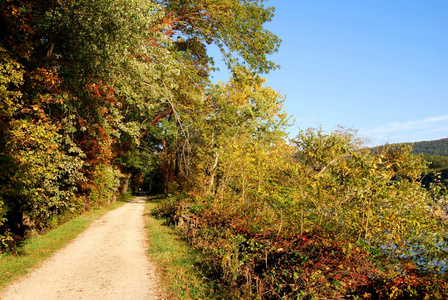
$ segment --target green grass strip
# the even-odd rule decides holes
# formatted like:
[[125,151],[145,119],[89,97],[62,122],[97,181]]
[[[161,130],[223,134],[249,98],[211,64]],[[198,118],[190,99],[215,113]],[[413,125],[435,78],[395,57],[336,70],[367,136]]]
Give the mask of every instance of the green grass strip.
[[202,274],[198,266],[200,259],[200,255],[190,248],[180,237],[179,231],[175,228],[171,226],[164,226],[164,220],[152,218],[151,213],[158,204],[154,202],[148,202],[145,207],[146,215],[146,221],[150,246],[149,253],[149,257],[157,266],[161,276],[161,281],[168,299],[207,299],[220,298],[214,291],[213,284]]
[[93,222],[100,218],[108,212],[117,208],[125,204],[129,198],[129,197],[113,203],[106,207],[90,211],[58,227],[43,235],[33,237],[27,240],[18,248],[12,252],[4,253],[0,255],[0,290],[16,279],[26,274],[45,260],[50,257],[58,250],[64,247],[81,233]]

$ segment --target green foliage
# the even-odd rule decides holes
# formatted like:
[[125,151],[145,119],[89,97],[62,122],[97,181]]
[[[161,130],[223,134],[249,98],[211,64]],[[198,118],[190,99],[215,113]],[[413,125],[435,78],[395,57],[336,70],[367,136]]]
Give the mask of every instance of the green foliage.
[[110,203],[115,201],[118,193],[118,189],[120,182],[120,175],[119,171],[115,169],[111,166],[101,164],[96,166],[93,176],[94,180],[93,179],[92,185],[89,196],[90,201],[92,206],[99,206]]
[[441,300],[448,290],[446,278],[422,273],[413,267],[411,263],[404,265],[400,271],[396,271],[394,266],[386,264],[380,265],[374,260],[381,254],[372,247],[366,250],[364,244],[354,244],[348,241],[339,241],[337,236],[323,238],[324,232],[315,231],[304,234],[280,234],[271,226],[263,226],[261,230],[254,223],[261,223],[252,214],[254,207],[220,207],[212,203],[202,202],[200,212],[196,209],[198,203],[191,203],[194,193],[188,198],[168,199],[168,205],[161,201],[162,207],[171,207],[170,217],[174,215],[187,241],[196,249],[202,253],[202,261],[200,267],[208,277],[220,281],[218,291],[226,293],[228,298],[241,299],[292,299],[298,296],[305,299],[312,298],[325,298],[330,299],[347,297],[380,298],[399,299],[433,297]]
[[439,199],[443,196],[447,196],[448,178],[448,157],[442,156],[425,155],[424,158],[429,164],[428,169],[422,180],[422,184],[430,190],[433,195],[433,199]]
[[414,153],[419,153],[431,156],[448,156],[448,138],[437,140],[431,141],[427,141],[417,142],[412,144],[413,152]]
[[[264,6],[264,0],[193,0],[164,0],[47,1],[11,0],[0,4],[0,135],[0,242],[4,249],[34,229],[45,230],[72,214],[112,201],[122,179],[124,185],[132,182],[135,189],[147,185],[174,197],[156,211],[184,228],[187,239],[205,254],[207,273],[223,281],[234,297],[279,299],[296,295],[303,298],[384,297],[396,298],[419,295],[442,295],[446,290],[443,264],[447,263],[447,236],[442,204],[444,181],[438,179],[426,190],[421,187],[421,174],[426,172],[426,162],[406,145],[387,145],[374,151],[364,148],[354,132],[342,128],[328,135],[320,129],[303,130],[293,141],[286,141],[287,115],[282,111],[283,97],[265,85],[260,75],[278,67],[267,58],[278,49],[280,39],[262,26],[272,20],[274,9]],[[207,46],[212,43],[219,47],[233,76],[228,83],[211,84],[209,77],[214,61],[207,53]],[[434,280],[441,288],[431,285],[423,287],[423,279]],[[431,156],[434,167],[443,160]],[[384,271],[374,272],[377,263]],[[431,152],[426,154],[443,155],[440,151]],[[415,143],[414,151],[424,144]]]
[[430,163],[428,167],[430,170],[439,171],[443,170],[444,169],[448,169],[448,157],[444,156],[430,155],[425,155],[424,158]]
[[[216,283],[206,277],[200,267],[202,259],[201,253],[195,251],[183,241],[178,230],[170,226],[163,226],[170,222],[164,218],[156,219],[147,212],[146,219],[148,234],[148,239],[151,246],[149,250],[149,257],[158,265],[158,272],[161,277],[162,281],[161,285],[169,299],[227,299],[226,293],[219,293],[216,289]],[[150,212],[157,208],[157,197],[150,197],[149,201],[146,205],[146,211]],[[170,199],[169,202],[174,199]]]
[[178,39],[178,43],[188,47],[192,54],[199,58],[204,57],[204,53],[198,50],[209,44],[214,43],[220,48],[230,68],[243,62],[247,63],[253,71],[267,72],[277,66],[272,62],[268,60],[266,55],[276,52],[280,42],[279,38],[263,27],[264,23],[271,21],[274,14],[274,7],[264,7],[261,1],[212,0],[195,0],[186,2],[181,0],[160,0],[169,17],[168,21],[172,26],[169,34],[179,34],[187,39]]
[[0,45],[0,115],[11,116],[16,110],[20,108],[19,100],[22,95],[19,88],[22,83],[23,85],[23,76],[24,72],[21,65],[13,59],[11,57],[9,53]]
[[67,212],[74,212],[80,210],[80,203],[76,195],[76,183],[84,178],[80,170],[83,165],[80,152],[75,145],[65,144],[62,136],[58,134],[56,126],[47,123],[24,120],[18,120],[10,123],[12,127],[6,133],[7,144],[5,145],[6,153],[2,157],[1,177],[3,178],[2,191],[2,196],[7,208],[7,213],[12,215],[21,212],[33,223],[36,229],[43,229],[48,226],[53,216]]
[[194,1],[186,5],[184,1],[120,0],[92,1],[49,1],[14,0],[1,3],[0,35],[0,133],[4,138],[0,143],[0,227],[0,236],[11,230],[18,236],[22,236],[30,229],[44,229],[62,217],[66,211],[75,213],[87,208],[109,202],[117,187],[118,170],[131,177],[136,190],[144,184],[144,176],[158,178],[159,183],[150,184],[166,192],[175,187],[182,188],[193,182],[192,166],[194,157],[190,141],[197,133],[194,121],[195,108],[204,96],[213,62],[206,52],[207,45],[213,43],[220,47],[230,67],[246,63],[252,71],[267,72],[276,66],[266,57],[278,49],[279,38],[263,28],[263,24],[272,19],[273,9],[264,7],[261,1]]
[[196,156],[193,161],[195,169],[193,173],[195,182],[204,195],[214,195],[216,200],[221,199],[222,205],[226,205],[229,199],[227,195],[234,195],[238,197],[231,200],[243,203],[251,198],[246,191],[251,191],[261,183],[269,160],[274,156],[276,152],[281,150],[284,134],[282,130],[286,125],[286,115],[281,112],[282,100],[278,93],[269,88],[262,86],[264,80],[250,73],[245,69],[234,69],[234,77],[229,84],[219,84],[212,87],[207,93],[203,103],[197,106],[196,115],[202,118],[194,118],[194,127],[198,131],[194,133],[195,151]]
[[[262,135],[252,128],[259,128],[262,119],[257,118],[257,126],[252,127],[238,101],[240,97],[232,98],[232,92],[224,92],[227,106],[234,106],[237,113],[225,114],[232,107],[206,105],[214,114],[197,114],[217,121],[209,124],[224,124],[210,132],[208,126],[203,124],[203,145],[217,148],[201,152],[200,164],[202,177],[186,197],[173,199],[158,210],[168,216],[184,230],[184,235],[191,244],[203,253],[208,276],[222,280],[224,290],[231,288],[234,298],[256,298],[283,299],[299,295],[303,298],[323,297],[334,298],[351,296],[368,298],[383,297],[397,298],[433,296],[439,297],[448,291],[444,275],[447,259],[445,251],[447,238],[444,222],[438,215],[430,194],[420,183],[420,176],[427,166],[422,156],[413,155],[407,145],[388,145],[375,154],[363,146],[354,131],[342,129],[326,135],[321,129],[303,130],[290,146],[279,143],[280,139],[266,139],[275,136],[275,131],[264,130]],[[236,128],[224,125],[228,118],[239,118],[240,111],[244,125]],[[422,285],[425,280],[440,284]],[[220,135],[220,130],[228,130],[227,134]],[[230,134],[234,133],[233,139],[226,139]],[[253,95],[253,90],[249,89],[247,95]]]
[[[359,148],[358,142],[350,132],[337,132],[327,135],[320,130],[312,131],[301,133],[296,141],[297,147],[297,163],[287,166],[286,170],[295,180],[293,189],[285,193],[285,189],[281,190],[279,197],[280,204],[288,213],[292,222],[299,221],[301,232],[306,232],[317,226],[343,239],[355,242],[362,242],[380,249],[389,258],[424,256],[419,262],[421,268],[431,268],[428,261],[435,257],[445,260],[443,252],[445,231],[437,216],[430,207],[432,199],[419,183],[420,175],[425,169],[425,163],[422,157],[410,154],[410,146],[385,146],[380,154],[372,155],[369,150]],[[288,176],[280,179],[285,184]]]

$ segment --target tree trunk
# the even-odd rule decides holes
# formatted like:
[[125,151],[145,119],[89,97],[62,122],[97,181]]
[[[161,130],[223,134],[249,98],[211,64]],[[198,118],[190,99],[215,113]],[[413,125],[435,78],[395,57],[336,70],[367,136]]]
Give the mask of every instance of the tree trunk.
[[123,195],[127,193],[128,192],[129,182],[132,175],[132,173],[129,173],[124,175],[124,179],[121,189],[121,194],[123,194]]

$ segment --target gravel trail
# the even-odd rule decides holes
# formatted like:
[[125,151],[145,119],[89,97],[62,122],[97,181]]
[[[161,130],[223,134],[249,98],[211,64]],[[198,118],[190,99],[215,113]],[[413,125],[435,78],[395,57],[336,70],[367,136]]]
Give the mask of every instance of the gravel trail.
[[137,299],[160,299],[157,284],[156,268],[149,261],[146,253],[148,246],[145,234],[143,213],[146,197],[138,197],[123,206],[108,213],[93,224],[70,244],[25,277],[7,287],[0,297],[1,300],[18,299]]

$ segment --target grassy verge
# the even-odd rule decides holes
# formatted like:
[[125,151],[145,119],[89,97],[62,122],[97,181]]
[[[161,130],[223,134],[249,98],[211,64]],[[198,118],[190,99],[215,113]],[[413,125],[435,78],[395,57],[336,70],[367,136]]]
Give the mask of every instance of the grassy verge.
[[58,250],[64,247],[81,233],[94,221],[98,219],[108,212],[121,206],[131,199],[127,197],[111,204],[107,207],[90,211],[78,217],[43,235],[39,236],[33,237],[25,241],[23,245],[12,252],[5,253],[0,255],[0,290],[17,278],[26,274],[42,262],[54,254]]
[[150,243],[149,255],[152,261],[155,262],[161,275],[161,283],[164,289],[168,299],[206,299],[219,298],[219,295],[214,293],[213,283],[209,282],[201,273],[200,269],[197,267],[200,262],[200,255],[194,251],[180,239],[179,233],[177,229],[163,225],[164,221],[151,216],[151,213],[157,204],[153,198],[150,198],[150,202],[147,203],[145,209],[149,243]]

